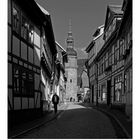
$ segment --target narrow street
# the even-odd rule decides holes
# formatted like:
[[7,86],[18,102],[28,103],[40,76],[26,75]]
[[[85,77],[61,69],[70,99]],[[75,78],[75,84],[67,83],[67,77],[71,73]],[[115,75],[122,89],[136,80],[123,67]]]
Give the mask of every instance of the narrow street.
[[27,134],[20,136],[20,138],[117,138],[116,133],[113,126],[112,125],[110,120],[107,116],[100,112],[94,109],[84,107],[84,106],[76,104],[71,103],[66,110],[57,117],[57,119],[40,127],[36,129],[35,129]]
[[[8,78],[6,86],[8,90],[6,90],[7,102],[7,112],[6,125],[1,129],[7,130],[7,138],[23,138],[38,139],[44,138],[69,139],[83,138],[94,139],[133,138],[133,60],[133,32],[132,19],[133,0],[112,0],[104,1],[94,0],[90,1],[80,0],[71,0],[67,1],[63,0],[58,1],[54,0],[26,0],[22,1],[18,0],[8,0],[7,3],[7,39],[7,54],[7,65],[6,69],[8,70],[6,74]],[[0,105],[4,108],[6,105]],[[5,126],[9,128],[4,129]]]

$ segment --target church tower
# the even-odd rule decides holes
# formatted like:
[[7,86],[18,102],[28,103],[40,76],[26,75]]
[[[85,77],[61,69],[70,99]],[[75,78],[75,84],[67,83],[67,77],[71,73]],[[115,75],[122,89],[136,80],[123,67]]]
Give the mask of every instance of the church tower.
[[78,90],[77,85],[77,53],[74,48],[74,40],[72,34],[72,28],[71,21],[69,21],[69,28],[67,40],[66,39],[67,46],[66,50],[68,59],[68,63],[66,63],[65,67],[66,77],[67,75],[66,91],[66,98],[70,100],[71,97],[76,100],[77,100],[77,88]]

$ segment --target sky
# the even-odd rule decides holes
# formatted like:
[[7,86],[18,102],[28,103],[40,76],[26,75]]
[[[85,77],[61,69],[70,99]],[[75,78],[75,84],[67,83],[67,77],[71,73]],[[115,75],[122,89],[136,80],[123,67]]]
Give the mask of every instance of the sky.
[[34,0],[37,2],[45,9],[50,13],[51,17],[52,23],[55,39],[63,48],[66,48],[66,42],[69,26],[68,28],[70,18],[71,20],[72,26],[72,30],[74,41],[74,48],[77,50],[78,58],[86,58],[87,56],[83,50],[87,47],[92,40],[92,36],[94,32],[95,32],[97,28],[105,23],[105,19],[107,6],[109,4],[118,5],[122,5],[123,1],[124,0]]

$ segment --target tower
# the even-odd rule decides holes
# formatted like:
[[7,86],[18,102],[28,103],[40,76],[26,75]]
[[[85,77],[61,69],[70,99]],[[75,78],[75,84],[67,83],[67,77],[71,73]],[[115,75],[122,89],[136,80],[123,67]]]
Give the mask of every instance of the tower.
[[72,98],[76,100],[77,98],[77,88],[78,90],[77,85],[77,53],[74,48],[74,40],[72,34],[72,25],[70,20],[69,22],[69,28],[67,40],[66,39],[67,46],[66,50],[68,59],[68,63],[66,63],[65,68],[66,73],[67,77],[66,90],[66,98],[69,99],[72,97]]

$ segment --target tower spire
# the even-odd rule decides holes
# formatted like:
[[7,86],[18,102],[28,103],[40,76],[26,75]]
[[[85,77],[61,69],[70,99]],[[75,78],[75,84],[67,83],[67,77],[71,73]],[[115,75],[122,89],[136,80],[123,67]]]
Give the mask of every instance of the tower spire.
[[66,43],[67,41],[67,46],[73,48],[74,46],[74,40],[72,34],[72,26],[71,19],[69,19],[69,23],[68,28],[69,28],[68,31],[68,37]]
[[72,32],[72,26],[71,19],[69,19],[69,32]]

